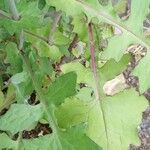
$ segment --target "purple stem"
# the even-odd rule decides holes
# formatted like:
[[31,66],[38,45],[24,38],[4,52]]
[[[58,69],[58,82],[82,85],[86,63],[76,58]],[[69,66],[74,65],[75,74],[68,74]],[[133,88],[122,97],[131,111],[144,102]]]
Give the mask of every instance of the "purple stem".
[[96,99],[100,100],[100,92],[99,83],[99,79],[97,75],[96,58],[95,60],[95,47],[94,40],[93,31],[92,24],[91,21],[88,25],[88,29],[89,39],[90,50],[91,58],[91,66],[93,73],[94,78],[96,86],[96,90],[95,95],[96,95]]

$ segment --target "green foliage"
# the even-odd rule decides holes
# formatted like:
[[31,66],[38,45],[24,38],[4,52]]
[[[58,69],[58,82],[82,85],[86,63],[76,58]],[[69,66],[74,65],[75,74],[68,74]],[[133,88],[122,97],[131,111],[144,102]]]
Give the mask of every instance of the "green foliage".
[[100,105],[102,105],[105,116],[105,120],[103,120],[103,118],[101,110],[99,104],[96,102],[92,109],[89,113],[88,124],[89,122],[89,127],[87,133],[88,136],[105,149],[108,149],[115,150],[119,147],[120,149],[124,150],[128,149],[130,143],[138,144],[139,143],[139,139],[137,137],[137,133],[136,129],[141,120],[141,112],[143,112],[147,105],[147,103],[143,97],[139,97],[137,93],[133,90],[127,90],[115,96],[111,97],[106,97],[103,99],[103,103]]
[[61,76],[57,79],[56,80],[56,81],[51,84],[49,88],[46,95],[48,99],[49,103],[54,103],[58,105],[59,104],[66,98],[70,96],[71,96],[75,95],[76,91],[75,92],[76,80],[76,74],[72,72],[65,74]]
[[8,43],[8,45],[6,47],[7,56],[5,60],[5,63],[9,63],[10,65],[10,67],[8,67],[8,73],[13,74],[17,73],[22,71],[22,61],[19,55],[16,44],[15,44],[11,42],[12,43]]
[[17,142],[16,142],[12,140],[4,133],[3,133],[1,134],[0,135],[0,141],[1,139],[0,149],[5,149],[5,148],[9,149],[13,149],[13,150],[17,148]]
[[[64,11],[69,15],[73,16],[78,15],[82,13],[85,13],[89,20],[93,17],[95,17],[101,21],[104,21],[110,24],[111,24],[121,32],[121,35],[116,35],[109,39],[109,43],[107,48],[104,52],[102,56],[103,59],[108,59],[113,58],[117,61],[119,61],[123,55],[128,46],[134,43],[139,43],[144,46],[148,49],[148,53],[146,57],[142,60],[144,61],[141,65],[140,63],[137,69],[136,74],[140,79],[141,86],[140,87],[140,91],[143,93],[148,87],[149,82],[150,84],[150,80],[142,77],[142,75],[137,72],[142,72],[143,66],[142,68],[144,62],[145,69],[146,67],[147,69],[148,63],[147,59],[149,58],[149,46],[147,40],[144,36],[143,29],[142,30],[143,24],[143,22],[146,18],[149,12],[149,1],[145,1],[143,4],[143,0],[138,0],[138,2],[135,0],[132,1],[131,6],[131,14],[128,20],[126,21],[121,21],[117,15],[113,10],[112,6],[110,4],[106,7],[103,8],[98,2],[98,1],[93,2],[89,1],[85,2],[81,0],[72,0],[67,2],[70,4],[70,7],[68,8],[64,0],[58,1],[57,0],[52,2],[52,1],[47,0],[47,3],[54,6],[58,9],[60,9]],[[147,74],[147,77],[150,71],[150,70],[146,70]],[[78,24],[75,25],[78,26]],[[120,43],[122,44],[117,44]]]
[[[100,150],[102,149],[98,146],[85,135],[83,127],[78,127],[70,129],[66,132],[60,131],[59,132],[57,136],[55,134],[48,135],[34,139],[28,140],[22,140],[21,144],[20,142],[21,150],[26,150],[28,149],[35,150],[39,149],[40,150],[46,149],[45,150],[53,149],[65,150],[76,150],[81,148],[84,150]],[[15,150],[18,145],[18,143],[12,140],[5,134],[0,134],[0,140],[4,142],[0,145],[1,150],[3,148],[11,148],[14,150]],[[58,135],[60,139],[59,140],[59,141],[56,140]]]
[[[66,101],[60,106],[58,108],[55,113],[56,116],[58,120],[58,125],[62,128],[67,128],[74,125],[84,122],[86,122],[87,118],[87,115],[90,108],[90,105],[86,102],[82,101],[78,99],[74,98],[75,99],[66,99]],[[70,109],[71,108],[73,109]]]
[[[10,0],[1,0],[0,3],[0,132],[0,149],[41,150],[81,150],[124,150],[129,149],[129,144],[139,144],[139,141],[137,128],[141,119],[141,114],[147,106],[147,102],[144,97],[139,95],[147,90],[150,86],[150,80],[149,76],[150,72],[149,65],[150,52],[149,37],[144,36],[143,27],[143,23],[149,13],[149,8],[150,2],[147,0],[131,0],[131,12],[127,20],[122,20],[119,15],[126,12],[127,0],[113,1],[113,5],[110,0]],[[139,93],[132,88],[123,91],[110,97],[104,94],[103,87],[106,82],[115,78],[125,70],[131,60],[130,54],[126,54],[126,49],[133,44],[139,44],[147,48],[147,55],[142,59],[131,73],[135,75],[139,78]],[[48,123],[52,133],[47,132],[42,134],[42,132],[38,133],[38,137],[29,139],[22,136],[23,131],[34,130],[38,122]]]
[[43,111],[41,107],[41,105],[33,106],[29,106],[22,104],[12,104],[8,112],[3,116],[0,119],[0,129],[3,130],[9,131],[14,134],[15,133],[19,132],[17,131],[22,131],[26,129],[28,129],[33,125],[40,119],[41,119],[43,115]]

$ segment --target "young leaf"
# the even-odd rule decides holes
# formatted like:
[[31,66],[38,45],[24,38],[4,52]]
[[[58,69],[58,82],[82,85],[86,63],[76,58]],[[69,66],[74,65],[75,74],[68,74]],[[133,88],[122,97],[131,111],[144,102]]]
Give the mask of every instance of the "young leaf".
[[49,101],[49,103],[53,103],[58,105],[59,104],[66,98],[70,96],[71,96],[75,95],[76,91],[75,92],[76,83],[76,79],[77,77],[75,73],[71,72],[66,74],[65,74],[56,79],[56,81],[52,83],[52,84],[49,88],[46,94],[47,98]]
[[12,104],[10,108],[7,113],[0,117],[0,130],[9,131],[14,134],[20,131],[24,131],[22,130],[28,129],[38,121],[42,118],[43,114],[43,110],[40,104],[35,106],[31,106],[23,104]]

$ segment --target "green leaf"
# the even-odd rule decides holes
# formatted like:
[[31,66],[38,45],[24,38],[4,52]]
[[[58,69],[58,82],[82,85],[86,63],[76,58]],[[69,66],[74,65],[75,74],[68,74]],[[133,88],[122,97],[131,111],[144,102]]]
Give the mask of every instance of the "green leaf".
[[[59,131],[57,135],[54,133],[33,139],[22,139],[20,143],[20,149],[23,150],[29,150],[27,149],[34,150],[51,150],[49,149],[56,150],[79,150],[80,148],[83,150],[102,150],[102,149],[87,137],[84,132],[84,128],[82,127],[77,127],[68,130],[64,132],[63,131]],[[4,141],[2,142],[4,143],[0,144],[0,148],[11,148],[14,150],[16,149],[17,145],[17,141],[14,141],[9,138],[6,134],[0,134],[0,141]],[[57,140],[58,136],[60,138]]]
[[58,30],[57,29],[53,36],[53,41],[55,45],[60,45],[60,46],[69,44],[70,41],[69,38],[68,38],[64,35],[63,34],[63,33]]
[[120,14],[125,13],[127,4],[129,2],[126,0],[119,0],[114,6],[114,8],[118,14]]
[[[114,47],[110,49],[110,48],[106,50],[107,54],[106,57],[110,58],[114,58],[113,53],[117,50],[116,54],[119,56],[114,59],[118,60],[118,62],[124,53],[123,52],[122,48],[123,49],[126,45],[126,49],[129,45],[129,43],[131,44],[134,42],[140,42],[141,44],[145,43],[142,41],[143,35],[142,29],[143,25],[143,22],[149,12],[149,6],[150,2],[148,1],[143,2],[143,0],[138,0],[138,4],[136,0],[133,0],[131,6],[131,14],[128,20],[124,22],[122,22],[119,18],[114,12],[113,8],[110,4],[106,7],[102,7],[98,1],[94,1],[88,0],[84,1],[80,0],[68,0],[67,4],[69,3],[70,7],[68,9],[68,4],[67,6],[65,2],[67,1],[63,0],[59,0],[51,1],[47,0],[47,3],[54,6],[59,9],[66,12],[68,16],[69,15],[72,15],[73,17],[82,13],[85,13],[89,19],[93,17],[99,18],[98,19],[113,25],[117,28],[122,31],[122,35],[118,36],[114,36],[114,38],[120,39],[120,37],[122,42],[124,46],[124,47],[117,49],[119,44],[121,46],[123,45],[117,43],[118,41],[111,38],[109,44]],[[126,39],[129,37],[128,41]],[[122,51],[120,51],[118,50],[122,50]]]
[[3,133],[1,134],[0,135],[0,142],[1,140],[0,149],[2,150],[3,149],[7,149],[5,148],[15,150],[17,147],[17,142],[12,140],[4,133]]
[[61,137],[61,142],[64,150],[80,150],[78,149],[87,150],[102,150],[100,146],[97,145],[85,135],[85,131],[83,127],[81,126],[78,127],[78,126],[74,128],[72,128],[70,129],[63,133],[63,132],[60,133]]
[[133,72],[133,74],[139,78],[139,86],[140,84],[139,88],[141,93],[144,93],[150,86],[150,82],[149,73],[150,75],[149,61],[150,55],[149,50],[148,48],[148,53],[140,62]]
[[10,65],[7,70],[9,72],[7,73],[14,74],[22,71],[22,61],[20,57],[18,52],[17,45],[15,43],[11,42],[9,42],[6,47],[7,56],[5,62],[5,63],[9,63]]
[[78,62],[70,62],[72,63],[67,63],[61,66],[61,69],[63,73],[67,73],[72,71],[76,72],[77,76],[77,83],[85,83],[85,82],[90,85],[91,85],[95,84],[93,82],[93,77],[92,73],[89,68],[85,68],[83,65]]
[[42,41],[35,44],[35,45],[37,48],[39,55],[39,56],[44,57],[48,57],[52,59],[53,60],[59,60],[60,59],[62,55],[61,52],[60,52],[58,47],[54,45],[52,46],[48,45],[46,42]]
[[103,99],[101,104],[103,108],[105,120],[104,120],[101,109],[100,104],[99,105],[97,101],[94,108],[90,111],[89,116],[88,125],[89,123],[89,128],[87,132],[87,135],[98,144],[102,146],[103,149],[110,150],[114,150],[118,149],[118,147],[122,150],[127,150],[129,147],[130,143],[139,144],[138,134],[137,132],[137,128],[141,120],[141,113],[145,110],[147,106],[147,102],[145,98],[141,96],[141,97],[133,90],[127,90],[125,91],[120,93],[115,96],[111,97],[106,97]]
[[71,72],[66,74],[65,74],[56,79],[49,88],[46,94],[47,98],[49,101],[49,103],[59,104],[66,98],[70,96],[71,96],[75,95],[76,91],[75,92],[76,82],[76,78],[77,78],[75,73]]
[[92,88],[88,87],[84,87],[80,89],[80,90],[76,95],[77,98],[81,100],[84,100],[86,102],[92,101],[93,100],[93,96],[91,96],[93,92]]
[[63,128],[67,128],[74,125],[78,124],[81,122],[88,122],[88,124],[87,135],[94,141],[104,149],[107,150],[116,150],[118,147],[122,149],[120,150],[125,150],[129,148],[130,143],[139,144],[138,134],[137,132],[137,128],[141,120],[141,114],[145,109],[147,105],[147,103],[144,97],[139,97],[139,95],[133,90],[128,90],[115,95],[117,96],[103,98],[101,104],[103,108],[104,113],[105,121],[104,120],[99,102],[94,101],[94,102],[89,104],[84,102],[84,103],[80,100],[78,100],[78,104],[72,100],[68,100],[57,109],[56,114],[58,121],[59,126]]
[[22,73],[18,73],[11,77],[11,81],[12,83],[17,85],[18,84],[22,82],[25,82],[27,80],[27,76],[28,78],[27,72],[20,72]]
[[[81,14],[81,13],[85,13],[89,19],[89,20],[94,17],[95,17],[101,21],[108,23],[114,26],[114,28],[115,28],[120,31],[120,35],[114,35],[112,38],[108,39],[108,46],[105,50],[101,58],[106,59],[114,58],[118,62],[124,54],[125,50],[127,49],[129,45],[138,43],[144,46],[148,49],[148,54],[149,52],[150,47],[149,43],[145,37],[143,31],[143,22],[146,18],[149,12],[149,6],[150,2],[148,1],[138,0],[132,0],[131,3],[131,14],[127,21],[122,21],[114,12],[114,10],[110,4],[106,7],[102,7],[97,1],[85,0],[87,1],[79,0],[68,0],[66,3],[66,0],[59,0],[51,1],[47,0],[47,4],[55,6],[56,8],[66,12],[67,15],[75,16]],[[141,92],[145,91],[150,84],[150,80],[147,81],[147,78],[143,78],[143,77],[140,72],[143,72],[143,67],[141,66],[148,66],[149,62],[148,59],[149,53],[147,57],[143,58],[142,62],[137,69],[136,74],[139,76],[140,80],[141,87],[140,88]],[[145,67],[146,76],[148,76],[150,72],[149,67]],[[68,5],[68,2],[70,7],[68,9]]]
[[55,113],[57,120],[58,118],[58,123],[59,127],[64,128],[70,128],[68,127],[73,126],[80,123],[88,121],[87,120],[88,115],[89,108],[90,108],[88,103],[84,101],[82,101],[76,98],[71,98],[69,99],[70,98],[66,99],[64,103],[63,103],[56,109]]
[[[100,83],[101,96],[105,94],[101,91],[103,91],[103,88],[102,88],[105,82],[111,79],[112,79],[121,73],[126,67],[129,62],[130,58],[129,55],[125,55],[118,63],[113,60],[108,61],[103,67],[99,69]],[[78,62],[70,62],[72,63],[65,64],[61,66],[61,69],[63,73],[66,73],[72,71],[76,72],[77,76],[77,83],[85,83],[89,86],[93,88],[95,91],[95,82],[92,81],[94,81],[92,72],[91,71],[89,68],[85,68],[83,65]],[[114,68],[115,66],[115,70]]]
[[[127,90],[116,95],[112,97],[106,97],[102,91],[102,88],[105,82],[113,78],[124,70],[129,60],[129,59],[128,55],[120,61],[118,65],[115,61],[111,60],[106,63],[101,69],[100,67],[100,79],[101,83],[100,87],[101,91],[101,107],[99,103],[100,102],[93,101],[93,104],[90,104],[93,106],[90,110],[88,114],[88,125],[89,129],[87,131],[88,136],[98,144],[102,146],[103,149],[110,150],[115,150],[119,147],[122,150],[126,150],[128,147],[130,143],[134,143],[138,144],[139,141],[137,133],[137,130],[136,130],[141,119],[141,112],[143,112],[147,105],[147,102],[143,96],[139,97],[138,93],[133,90]],[[69,71],[75,71],[77,74],[78,79],[78,83],[83,83],[83,82],[94,88],[93,83],[92,83],[88,81],[93,81],[92,75],[87,77],[86,78],[87,72],[90,74],[90,71],[77,62],[73,62],[75,63],[64,64],[62,67],[62,71],[65,73]],[[70,111],[66,109],[66,113],[68,117],[67,119],[69,119],[71,109]],[[61,120],[58,120],[58,121],[60,125],[63,125],[61,118],[57,118]],[[70,125],[74,125],[73,124],[72,120],[69,121]],[[82,75],[83,71],[85,73],[83,77]],[[78,118],[82,117],[82,115]],[[103,110],[103,115],[102,113]]]
[[5,99],[4,96],[3,92],[0,90],[0,107],[1,107]]
[[16,133],[23,130],[28,129],[38,121],[42,118],[43,114],[43,110],[40,104],[35,106],[31,106],[23,104],[12,104],[10,108],[6,114],[0,117],[0,130],[9,131],[12,133]]
[[42,24],[42,15],[40,14],[41,12],[39,8],[38,7],[38,1],[31,2],[27,2],[24,0],[20,1],[17,1],[16,3],[19,14],[20,12],[21,18],[19,21],[11,20],[13,19],[2,18],[0,21],[0,26],[2,26],[12,35],[16,32],[18,33],[19,32],[23,29],[33,30],[33,29],[41,26]]
[[84,14],[79,14],[81,15],[74,16],[72,24],[74,25],[73,32],[77,33],[81,40],[82,41],[87,41],[88,37],[87,29],[86,24],[86,19]]

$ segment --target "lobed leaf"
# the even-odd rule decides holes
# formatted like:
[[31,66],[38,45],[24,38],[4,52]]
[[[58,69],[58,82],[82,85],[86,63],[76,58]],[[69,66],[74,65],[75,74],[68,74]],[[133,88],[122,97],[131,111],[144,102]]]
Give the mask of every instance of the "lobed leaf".
[[43,110],[41,105],[40,104],[35,106],[31,106],[23,104],[12,104],[10,108],[6,114],[0,117],[0,130],[9,131],[14,134],[20,131],[26,130],[28,129],[43,117]]

